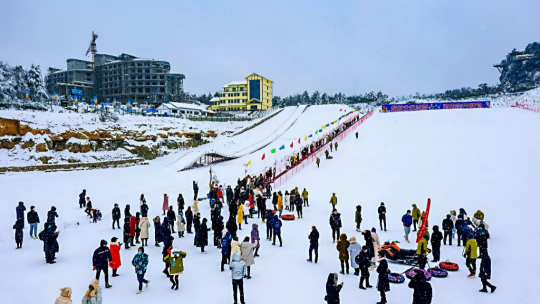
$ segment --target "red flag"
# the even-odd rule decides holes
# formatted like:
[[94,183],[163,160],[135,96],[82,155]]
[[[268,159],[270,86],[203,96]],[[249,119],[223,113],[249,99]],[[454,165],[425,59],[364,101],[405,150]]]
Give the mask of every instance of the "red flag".
[[299,137],[298,141],[299,145],[301,143],[301,139]]
[[338,110],[341,111],[342,111],[342,109]]
[[262,160],[266,159],[265,158],[265,153],[263,153]]
[[424,217],[424,220],[422,221],[422,225],[419,229],[417,236],[416,244],[417,243],[418,243],[423,236],[424,236],[428,221],[429,212],[430,208],[431,201],[428,197],[427,205]]
[[293,148],[293,142],[291,142],[290,147]]

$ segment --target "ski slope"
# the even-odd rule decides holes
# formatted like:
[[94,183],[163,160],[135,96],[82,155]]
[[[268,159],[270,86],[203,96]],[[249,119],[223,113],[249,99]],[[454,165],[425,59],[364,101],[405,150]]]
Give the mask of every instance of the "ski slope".
[[[430,226],[440,223],[450,209],[464,208],[471,216],[478,208],[483,211],[490,226],[489,251],[493,261],[492,284],[499,286],[495,294],[479,294],[480,279],[468,279],[461,247],[442,246],[441,258],[458,262],[462,269],[445,279],[432,279],[434,303],[534,303],[535,274],[540,270],[531,253],[538,249],[535,228],[540,198],[540,117],[537,113],[514,108],[460,110],[376,114],[358,128],[359,140],[351,135],[341,142],[333,160],[322,160],[319,170],[314,163],[277,190],[308,188],[311,208],[304,208],[304,219],[283,223],[282,233],[284,245],[281,249],[264,240],[265,228],[256,218],[248,222],[260,224],[261,248],[252,268],[252,279],[244,281],[246,303],[323,303],[327,273],[340,271],[338,256],[328,223],[330,194],[335,191],[343,223],[342,232],[362,240],[354,225],[354,207],[359,204],[363,207],[363,229],[378,227],[376,208],[382,200],[387,206],[388,232],[378,232],[381,240],[402,240],[403,232],[400,218],[415,202],[423,211],[428,197],[432,199]],[[4,260],[4,272],[9,276],[2,286],[4,292],[3,303],[53,303],[61,287],[72,286],[74,304],[79,302],[93,276],[91,257],[100,240],[121,237],[121,231],[111,229],[110,211],[116,202],[122,207],[130,203],[133,210],[137,208],[139,195],[144,192],[150,207],[149,217],[160,216],[163,193],[169,193],[171,206],[179,193],[183,193],[187,203],[192,194],[191,181],[198,179],[202,193],[208,181],[208,167],[178,172],[174,154],[153,161],[147,166],[86,171],[13,173],[0,176],[5,212],[0,213],[0,254]],[[194,248],[192,235],[175,240],[175,246],[188,253],[178,292],[170,290],[170,282],[162,273],[161,248],[152,246],[154,231],[152,226],[147,253],[151,256],[146,277],[153,283],[136,296],[137,282],[131,262],[135,249],[121,251],[122,265],[119,270],[120,277],[109,279],[114,288],[103,290],[103,303],[147,303],[155,301],[179,302],[232,303],[230,272],[219,272],[220,252],[214,247],[207,247],[207,255]],[[43,243],[29,238],[26,226],[23,250],[15,250],[14,233],[15,207],[20,200],[28,207],[34,204],[43,222],[51,205],[57,206],[60,250],[56,265],[44,264]],[[310,107],[299,117],[291,128],[273,140],[272,144],[286,143],[306,132],[313,132],[327,116],[336,117],[327,107]],[[358,276],[339,275],[345,285],[341,293],[342,303],[375,303],[380,299],[377,290],[358,290]],[[224,184],[232,184],[244,171],[243,163],[261,151],[211,167]],[[96,224],[90,224],[78,206],[78,195],[84,187],[95,206],[103,211],[104,219]],[[308,235],[312,225],[316,225],[321,235],[318,265],[307,263]],[[392,285],[387,295],[389,303],[412,303],[412,290],[403,285]],[[209,208],[205,201],[199,204],[202,216],[209,218]],[[403,271],[406,267],[390,264],[391,271]],[[251,231],[244,226],[239,235],[241,239]],[[376,285],[376,272],[371,272],[370,284]],[[255,135],[250,142],[236,143],[245,147],[254,142]],[[234,152],[235,143],[231,142],[228,149]],[[32,292],[19,292],[29,286]],[[406,248],[414,244],[400,244]]]

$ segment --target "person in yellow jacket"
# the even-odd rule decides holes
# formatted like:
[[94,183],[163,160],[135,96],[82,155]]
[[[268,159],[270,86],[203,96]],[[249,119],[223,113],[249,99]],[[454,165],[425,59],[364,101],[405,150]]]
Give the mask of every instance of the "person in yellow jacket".
[[238,227],[239,225],[239,230],[242,230],[241,225],[243,222],[243,213],[244,215],[243,208],[243,204],[238,203],[237,219]]
[[424,234],[424,235],[419,241],[417,245],[416,255],[418,256],[418,267],[422,269],[424,269],[426,265],[427,261],[427,254],[431,251],[428,247],[428,243],[427,242],[429,238],[429,234]]
[[282,191],[278,191],[278,198],[277,207],[279,214],[280,219],[282,214],[283,208],[283,196],[281,192]]
[[417,227],[419,220],[421,216],[421,212],[419,208],[417,208],[416,204],[413,204],[412,206],[412,210],[413,228],[413,232],[415,232],[417,231]]
[[333,193],[331,198],[330,200],[330,204],[332,204],[332,206],[333,210],[336,210],[337,201],[337,197],[336,197],[335,193]]
[[308,192],[304,187],[302,194],[303,201],[304,205],[305,206],[309,207],[308,196]]
[[472,237],[467,240],[463,256],[466,258],[466,265],[470,272],[469,276],[467,277],[475,277],[476,271],[476,260],[478,257],[478,248],[477,241],[473,238]]

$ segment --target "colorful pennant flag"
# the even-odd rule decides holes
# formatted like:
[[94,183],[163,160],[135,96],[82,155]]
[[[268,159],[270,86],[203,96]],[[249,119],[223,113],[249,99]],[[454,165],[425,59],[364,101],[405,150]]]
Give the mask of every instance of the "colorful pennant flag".
[[278,149],[280,150],[284,150],[285,148],[285,146],[283,145]]
[[251,165],[251,161],[250,159],[246,165],[246,167]]
[[326,125],[324,125],[320,128],[325,129],[326,127]]
[[326,127],[329,127],[329,124],[326,124]]
[[299,145],[301,143],[301,139],[299,137],[298,141]]
[[293,148],[293,142],[291,142],[290,147]]
[[265,154],[264,152],[261,159],[264,160],[265,158]]
[[271,154],[275,154],[276,152],[276,148],[272,148],[274,149],[271,149]]
[[315,132],[316,136],[317,135],[319,131],[317,129]]
[[313,136],[311,133],[308,137],[308,138],[312,138]]
[[308,139],[307,135],[306,137],[305,135],[304,141],[307,141]]
[[319,129],[319,133],[322,133],[323,132],[322,129]]

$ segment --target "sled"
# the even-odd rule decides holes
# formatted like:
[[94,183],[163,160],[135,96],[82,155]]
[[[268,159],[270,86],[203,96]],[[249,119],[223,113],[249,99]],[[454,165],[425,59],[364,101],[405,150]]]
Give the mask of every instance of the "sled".
[[447,260],[448,261],[442,262],[440,262],[439,265],[440,268],[447,271],[458,271],[459,269],[459,267],[457,263],[454,263]]
[[425,276],[427,281],[431,280],[432,276],[433,275],[429,272],[423,269],[414,267],[416,268],[411,269],[404,274],[408,277],[406,278],[412,279],[416,276],[417,272],[423,272]]
[[291,215],[282,215],[281,218],[282,220],[291,221],[295,219],[295,215],[289,214]]
[[404,282],[405,281],[405,277],[401,274],[397,273],[391,273],[389,274],[388,275],[389,281],[390,283],[394,283],[399,284]]
[[392,242],[385,242],[380,248],[378,252],[379,256],[384,257],[390,262],[397,264],[408,265],[416,265],[417,263],[416,254],[416,250],[412,249],[401,249],[397,244],[397,240]]
[[444,278],[448,276],[448,272],[445,270],[437,266],[433,268],[429,268],[428,271],[433,277],[442,278]]

